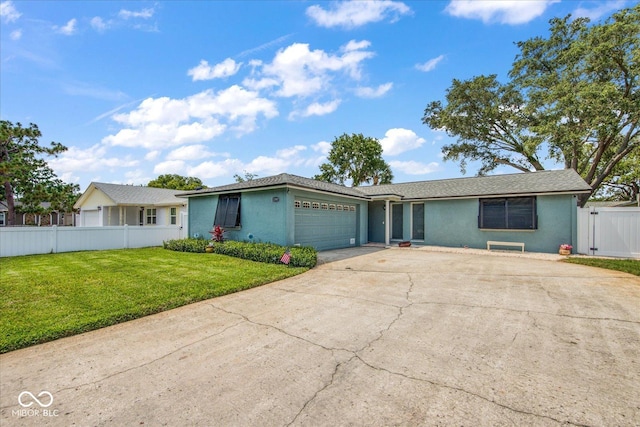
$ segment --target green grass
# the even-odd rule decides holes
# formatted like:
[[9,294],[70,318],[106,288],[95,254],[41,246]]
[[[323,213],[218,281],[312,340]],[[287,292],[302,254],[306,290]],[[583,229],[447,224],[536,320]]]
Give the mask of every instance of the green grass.
[[177,252],[156,248],[82,252],[5,258],[0,260],[0,353],[100,328],[206,299],[239,291],[302,273],[308,269],[254,262],[221,255]]
[[569,257],[564,261],[570,263],[602,268],[624,272],[639,276],[640,276],[640,260],[622,259],[587,258]]

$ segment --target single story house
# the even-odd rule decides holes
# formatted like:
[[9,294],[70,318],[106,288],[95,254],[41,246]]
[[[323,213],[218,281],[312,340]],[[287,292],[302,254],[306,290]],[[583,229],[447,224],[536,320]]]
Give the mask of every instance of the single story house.
[[189,199],[189,230],[192,237],[208,237],[214,225],[223,226],[227,239],[270,242],[287,246],[310,245],[319,250],[357,246],[372,242],[388,245],[405,241],[418,245],[433,245],[455,247],[486,248],[488,241],[525,243],[527,251],[544,252],[557,252],[560,244],[577,245],[577,195],[592,189],[573,169],[559,170],[357,187],[347,187],[284,173],[279,175],[185,193],[180,196]]
[[[59,210],[51,209],[51,202],[43,202],[40,204],[41,212],[30,212],[24,209],[20,201],[15,201],[15,209],[16,213],[14,226],[74,226],[74,212],[66,212]],[[0,227],[7,226],[8,216],[8,209],[7,202],[3,200],[0,203]]]
[[175,197],[183,190],[163,189],[143,186],[125,185],[92,182],[73,207],[79,211],[79,218],[76,225],[82,227],[111,226],[142,226],[171,225],[182,226],[186,225],[187,199]]

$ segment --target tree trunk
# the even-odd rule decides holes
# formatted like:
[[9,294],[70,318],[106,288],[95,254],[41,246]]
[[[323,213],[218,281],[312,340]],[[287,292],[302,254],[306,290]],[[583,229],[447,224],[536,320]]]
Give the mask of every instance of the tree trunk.
[[13,190],[10,182],[6,181],[4,184],[4,190],[6,198],[7,204],[8,213],[7,220],[7,225],[11,226],[15,225],[15,203],[14,199]]

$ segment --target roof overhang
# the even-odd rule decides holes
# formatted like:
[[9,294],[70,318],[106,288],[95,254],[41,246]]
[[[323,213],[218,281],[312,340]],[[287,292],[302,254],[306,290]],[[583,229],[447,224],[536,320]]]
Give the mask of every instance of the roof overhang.
[[203,190],[191,193],[182,193],[175,196],[184,198],[197,197],[202,197],[216,195],[228,194],[245,193],[285,188],[324,194],[331,194],[342,197],[363,200],[370,200],[370,197],[366,195],[359,196],[341,193],[336,191],[316,189],[302,185],[288,183],[282,184],[270,184],[239,189],[211,190],[209,191]]

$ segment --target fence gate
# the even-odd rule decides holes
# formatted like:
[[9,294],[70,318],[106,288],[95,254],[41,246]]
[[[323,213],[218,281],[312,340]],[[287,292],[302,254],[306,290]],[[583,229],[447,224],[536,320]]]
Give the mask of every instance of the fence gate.
[[640,208],[620,207],[599,208],[593,207],[589,208],[578,208],[578,243],[577,252],[582,254],[629,258],[640,258]]

